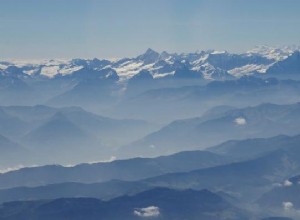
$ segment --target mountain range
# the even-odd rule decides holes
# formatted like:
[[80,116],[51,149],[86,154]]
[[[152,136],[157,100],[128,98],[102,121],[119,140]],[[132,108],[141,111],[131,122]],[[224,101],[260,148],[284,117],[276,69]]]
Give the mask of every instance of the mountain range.
[[120,148],[121,152],[129,156],[132,151],[141,156],[155,156],[163,154],[168,154],[188,149],[204,148],[210,146],[216,145],[228,140],[235,139],[240,139],[260,137],[269,137],[282,134],[289,135],[295,135],[300,133],[299,127],[300,107],[299,103],[295,104],[285,105],[268,104],[266,103],[257,106],[242,108],[229,108],[229,110],[224,109],[219,112],[214,109],[210,112],[205,113],[203,117],[192,118],[180,120],[176,120],[157,131],[150,134],[135,142]]
[[274,48],[262,46],[243,53],[212,50],[183,53],[156,52],[152,48],[137,57],[116,59],[88,59],[25,61],[0,61],[0,220],[95,219],[119,219],[216,220],[222,219],[273,220],[296,220],[300,218],[299,184],[300,180],[300,98],[300,47],[288,47]]
[[14,61],[0,61],[0,101],[9,105],[42,104],[65,105],[66,99],[69,105],[75,105],[79,103],[89,106],[91,100],[99,102],[97,108],[103,108],[109,103],[116,101],[122,93],[128,95],[156,88],[203,84],[215,80],[232,80],[243,76],[270,77],[276,77],[288,79],[299,79],[299,48],[275,48],[259,47],[245,53],[235,54],[224,51],[211,50],[192,53],[174,54],[165,52],[159,53],[149,48],[143,55],[132,58],[126,58],[114,60],[84,59],[62,60],[52,60],[36,62]]
[[[105,160],[114,156],[114,149],[119,145],[130,142],[149,133],[154,130],[156,126],[145,121],[130,119],[114,119],[100,116],[96,114],[88,112],[79,107],[55,108],[41,105],[35,106],[4,106],[0,107],[0,120],[1,148],[3,148],[0,157],[2,162],[2,166],[18,165],[16,161],[23,165],[58,163],[75,164],[80,162],[89,161]],[[69,157],[71,148],[73,153],[80,151],[77,157]],[[10,159],[9,155],[14,155],[14,158]],[[26,155],[23,151],[27,151]]]
[[89,70],[94,71],[108,69],[114,70],[117,75],[114,79],[127,80],[137,74],[142,70],[146,70],[150,72],[153,78],[157,79],[172,76],[176,76],[176,70],[185,67],[189,70],[194,71],[199,78],[208,79],[225,79],[231,76],[238,77],[242,75],[254,74],[275,73],[282,71],[287,72],[286,68],[293,68],[288,72],[299,74],[299,66],[296,65],[299,63],[299,47],[289,47],[275,48],[264,46],[259,46],[251,50],[240,54],[235,54],[224,51],[220,51],[212,50],[178,54],[176,53],[169,53],[165,51],[159,53],[151,49],[149,49],[143,54],[133,58],[126,58],[114,60],[84,59],[62,60],[54,60],[35,62],[13,62],[5,61],[1,62],[1,68],[5,72],[1,74],[13,73],[13,76],[22,77],[42,77],[55,78],[73,75],[74,78],[87,77],[86,74],[81,74]]
[[[38,212],[35,205],[51,201],[68,201],[67,204],[72,204],[73,199],[84,198],[88,200],[92,198],[102,199],[108,202],[123,200],[122,204],[131,204],[131,198],[142,195],[147,195],[139,202],[145,202],[153,196],[167,194],[172,201],[177,201],[168,193],[180,191],[194,194],[193,198],[201,198],[200,193],[197,197],[197,192],[209,192],[205,188],[237,209],[239,213],[251,220],[251,214],[257,217],[278,216],[287,215],[291,217],[296,213],[298,206],[298,188],[299,176],[295,176],[300,172],[299,149],[299,136],[278,136],[273,138],[259,139],[253,139],[228,142],[206,150],[215,151],[221,153],[216,155],[206,152],[185,152],[169,156],[152,159],[134,159],[89,165],[81,165],[71,168],[48,166],[36,168],[26,168],[0,175],[1,187],[9,187],[17,184],[21,187],[9,188],[0,190],[1,202],[11,202],[1,205],[0,217],[12,216],[20,212],[21,216],[26,216],[31,207],[35,208],[30,213]],[[136,181],[113,180],[114,176],[109,177],[100,170],[110,171],[117,173],[126,171],[129,176],[124,175],[125,178],[133,180],[129,173],[137,173]],[[227,159],[221,165],[211,163],[211,167],[203,167],[203,162],[211,160],[207,155],[211,154],[217,161],[219,156]],[[96,183],[96,178],[92,179],[92,173],[97,174],[98,170],[98,178],[102,177],[111,178],[108,182]],[[154,206],[163,208],[152,200],[152,204],[146,204],[135,208]],[[155,167],[162,169],[170,166],[165,174],[155,171]],[[168,188],[155,195],[157,187]],[[138,174],[138,166],[142,172],[152,170],[152,174],[143,173]],[[257,146],[252,149],[252,155],[248,155],[250,146]],[[52,182],[56,178],[57,184],[44,185]],[[183,210],[179,209],[175,215],[180,215]],[[174,167],[174,163],[181,167],[186,166],[181,169]],[[257,203],[266,209],[256,208]],[[230,155],[236,150],[240,152],[236,155]],[[163,202],[165,198],[160,196],[159,201]],[[57,218],[63,215],[59,210]],[[146,169],[140,164],[148,164]],[[22,187],[22,185],[32,185],[32,187]],[[184,195],[177,197],[182,201]],[[286,213],[287,209],[294,213]],[[220,211],[220,206],[214,212]],[[72,199],[59,199],[61,198],[74,198]],[[216,219],[222,219],[219,215]],[[150,178],[146,176],[155,175]],[[89,181],[94,183],[83,183]],[[195,193],[189,189],[196,190]],[[66,182],[70,180],[76,182]],[[169,204],[177,205],[173,202]],[[13,219],[18,219],[15,215]],[[240,220],[241,216],[236,218]]]
[[107,201],[103,201],[90,198],[75,198],[69,199],[65,198],[53,200],[35,201],[7,203],[3,204],[0,209],[0,219],[7,220],[29,219],[33,220],[42,219],[46,220],[55,219],[59,220],[63,219],[82,220],[87,219],[92,220],[107,219],[116,220],[122,219],[126,220],[147,218],[154,219],[166,219],[180,220],[186,218],[192,220],[201,218],[209,220],[234,219],[248,219],[248,213],[235,207],[219,196],[206,190],[197,191],[189,190],[180,191],[161,188],[156,188],[131,196],[126,196]]
[[[83,164],[73,167],[49,166],[26,168],[6,173],[0,175],[0,196],[3,201],[25,200],[29,198],[44,199],[67,197],[78,195],[86,197],[94,195],[98,198],[111,198],[130,193],[137,192],[157,186],[162,187],[187,189],[191,188],[198,189],[209,188],[214,191],[222,191],[249,202],[262,192],[266,192],[275,185],[300,172],[300,162],[297,156],[298,152],[299,135],[297,136],[282,136],[226,142],[220,145],[210,148],[205,151],[197,151],[183,152],[173,155],[155,158],[136,158],[105,163]],[[256,147],[251,150],[253,154],[249,155],[249,148],[254,142]],[[238,154],[230,155],[237,150]],[[217,152],[212,154],[209,150]]]

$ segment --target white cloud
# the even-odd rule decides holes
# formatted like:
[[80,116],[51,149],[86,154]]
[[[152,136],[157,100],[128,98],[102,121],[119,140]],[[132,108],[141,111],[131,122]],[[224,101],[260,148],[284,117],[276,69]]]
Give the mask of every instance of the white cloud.
[[150,207],[142,208],[136,208],[133,213],[134,213],[134,215],[142,217],[156,217],[160,215],[159,207],[153,206],[148,206]]
[[283,184],[283,186],[288,187],[293,185],[293,183],[291,181],[287,180],[285,180]]
[[[116,158],[118,157],[112,156],[111,157],[105,160],[91,161],[87,162],[83,162],[83,163],[90,164],[105,163],[109,163],[114,161],[118,159]],[[67,167],[74,167],[80,164],[83,164],[81,163],[77,164],[65,164],[62,166]]]
[[234,122],[235,124],[240,125],[246,125],[247,123],[246,119],[241,117],[239,117],[235,119]]
[[88,162],[88,164],[103,163],[109,163],[114,161],[118,159],[117,158],[116,156],[112,156],[108,159],[104,160],[94,161]]
[[21,165],[17,165],[13,167],[9,167],[1,169],[0,170],[0,174],[6,173],[19,170],[25,168],[29,168],[38,167],[38,165],[25,166],[20,164]]
[[282,187],[284,185],[280,183],[273,183],[272,186],[277,187]]
[[150,145],[149,147],[153,149],[157,148],[156,147],[155,145]]
[[284,209],[285,210],[289,210],[293,208],[294,206],[292,202],[283,202],[282,205]]

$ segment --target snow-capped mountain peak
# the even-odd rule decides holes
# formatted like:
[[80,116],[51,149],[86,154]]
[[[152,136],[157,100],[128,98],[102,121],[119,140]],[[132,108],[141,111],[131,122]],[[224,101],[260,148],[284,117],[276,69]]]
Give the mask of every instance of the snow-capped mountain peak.
[[[0,70],[2,75],[22,76],[54,78],[58,76],[62,76],[71,75],[83,69],[90,70],[101,71],[107,69],[111,69],[115,71],[118,76],[120,81],[126,81],[144,70],[148,71],[155,79],[170,76],[176,76],[175,72],[184,66],[190,71],[197,72],[199,77],[207,80],[222,79],[226,79],[232,77],[240,77],[245,75],[262,74],[270,73],[269,69],[281,62],[287,59],[296,51],[300,49],[299,46],[274,47],[264,46],[258,46],[242,54],[236,54],[225,51],[212,50],[200,51],[193,53],[185,53],[181,54],[171,53],[164,51],[160,53],[148,48],[145,53],[134,58],[125,58],[117,60],[95,59],[50,60],[34,61],[4,61],[0,62]],[[297,62],[297,56],[289,62]],[[294,65],[296,69],[292,71],[297,73],[297,64]]]
[[294,46],[275,47],[265,46],[267,45],[260,45],[262,46],[257,46],[254,48],[248,51],[247,50],[247,54],[252,55],[259,55],[265,57],[269,59],[274,59],[272,60],[279,61],[285,59],[295,51],[300,49],[300,47]]

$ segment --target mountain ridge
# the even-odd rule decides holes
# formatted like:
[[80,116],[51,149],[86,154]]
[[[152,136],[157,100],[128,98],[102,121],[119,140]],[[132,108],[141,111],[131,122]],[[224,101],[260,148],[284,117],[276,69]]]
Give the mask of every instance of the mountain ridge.
[[[198,73],[198,77],[206,80],[234,78],[246,75],[268,75],[275,71],[273,67],[289,59],[295,52],[299,51],[299,47],[290,47],[274,48],[265,46],[263,47],[257,47],[252,50],[240,54],[210,50],[192,53],[168,53],[164,51],[159,53],[149,48],[145,53],[133,58],[124,58],[110,61],[106,59],[100,60],[96,58],[91,60],[85,59],[75,59],[63,61],[57,60],[44,61],[40,63],[20,62],[2,62],[1,70],[2,76],[17,76],[24,78],[42,76],[50,78],[54,78],[73,75],[77,72],[81,72],[86,69],[90,69],[90,71],[96,71],[110,69],[116,72],[121,81],[130,79],[141,71],[146,70],[150,71],[154,79],[174,75],[174,72],[181,66],[185,65],[188,69]],[[299,73],[299,67],[294,65],[293,73]],[[297,58],[294,62],[298,62],[300,58]]]

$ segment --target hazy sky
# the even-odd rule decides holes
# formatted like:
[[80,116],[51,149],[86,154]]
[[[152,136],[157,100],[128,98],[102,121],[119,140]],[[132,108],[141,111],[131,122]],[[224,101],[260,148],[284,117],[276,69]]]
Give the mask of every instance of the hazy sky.
[[289,45],[293,44],[300,45],[300,0],[0,0],[0,59],[16,58],[15,59],[94,57],[105,58],[134,56],[143,52],[149,47],[159,51],[166,50],[172,52],[190,52],[205,49],[224,49],[235,52],[244,51],[256,45]]

